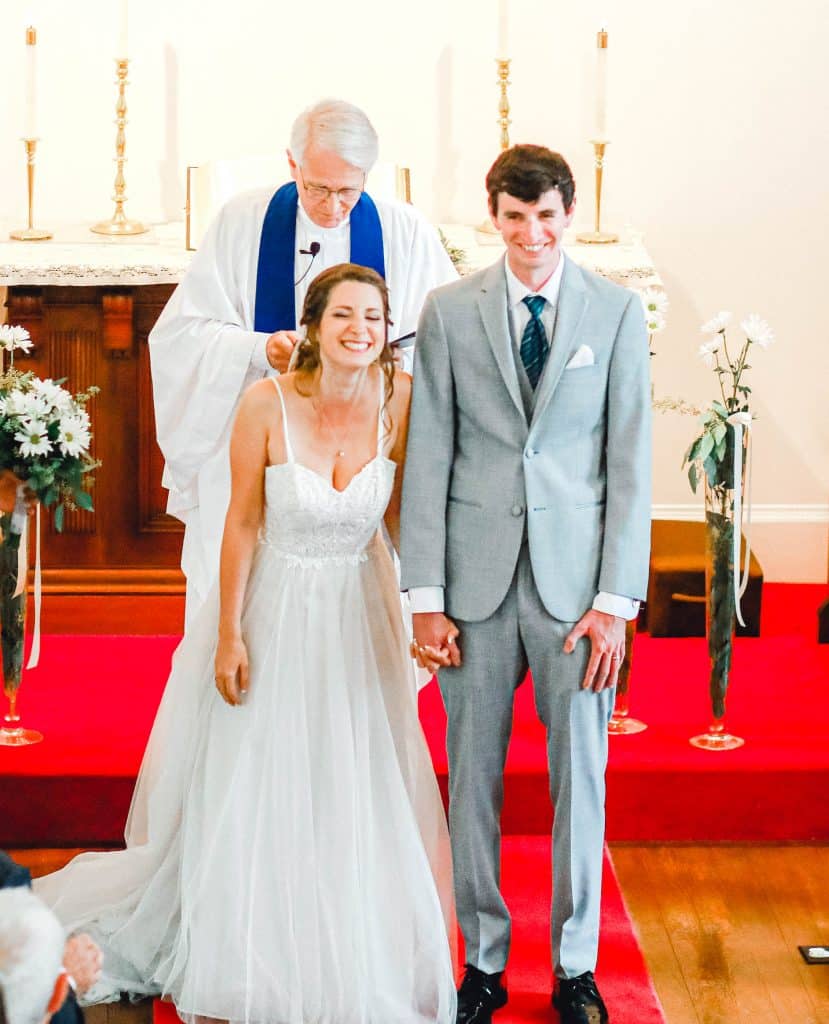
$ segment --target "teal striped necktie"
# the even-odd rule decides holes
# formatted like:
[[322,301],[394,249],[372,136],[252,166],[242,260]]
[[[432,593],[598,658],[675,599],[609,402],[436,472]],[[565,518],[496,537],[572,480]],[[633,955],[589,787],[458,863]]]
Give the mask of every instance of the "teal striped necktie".
[[520,355],[532,388],[535,390],[546,360],[548,348],[546,333],[541,317],[541,313],[546,303],[545,297],[538,295],[527,296],[522,300],[527,306],[531,315],[522,335],[520,346]]

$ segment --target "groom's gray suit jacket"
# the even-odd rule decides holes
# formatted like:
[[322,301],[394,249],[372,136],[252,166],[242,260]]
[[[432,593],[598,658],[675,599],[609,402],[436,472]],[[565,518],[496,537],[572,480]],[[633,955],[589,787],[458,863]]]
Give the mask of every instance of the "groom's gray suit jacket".
[[[447,615],[475,622],[489,617],[500,606],[512,579],[526,528],[534,579],[545,608],[558,620],[575,621],[585,614],[598,591],[642,599],[646,592],[649,550],[651,486],[650,398],[647,337],[641,305],[635,294],[565,259],[551,349],[530,410],[525,410],[508,313],[504,259],[489,268],[431,292],[425,303],[417,333],[415,376],[403,492],[401,549],[402,587],[445,586]],[[583,344],[592,349],[594,364],[569,369],[566,365]]]

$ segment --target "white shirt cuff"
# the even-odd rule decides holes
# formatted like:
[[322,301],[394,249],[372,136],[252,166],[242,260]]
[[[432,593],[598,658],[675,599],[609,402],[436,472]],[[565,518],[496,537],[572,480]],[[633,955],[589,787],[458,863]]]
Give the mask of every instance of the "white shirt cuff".
[[269,362],[267,356],[267,343],[271,334],[260,332],[256,332],[256,342],[252,350],[250,362],[252,366],[263,374],[278,375],[279,372]]
[[593,601],[592,609],[628,620],[635,619],[638,615],[640,604],[638,600],[605,592],[599,592]]
[[444,587],[429,586],[431,587],[419,587],[411,588],[408,592],[411,610],[412,614],[425,613],[435,613],[444,611]]

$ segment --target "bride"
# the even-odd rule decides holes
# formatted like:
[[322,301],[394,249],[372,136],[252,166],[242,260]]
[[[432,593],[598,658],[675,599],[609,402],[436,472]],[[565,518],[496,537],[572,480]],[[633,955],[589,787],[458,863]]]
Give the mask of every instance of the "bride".
[[396,540],[411,378],[395,369],[387,342],[388,294],[375,271],[345,263],[322,272],[309,288],[302,316],[308,337],[299,349],[295,372],[253,384],[240,403],[231,444],[232,492],[222,547],[220,584],[180,644],[148,744],[128,818],[125,851],[82,855],[35,886],[70,930],[88,930],[105,950],[104,977],[87,996],[87,1002],[114,1000],[121,992],[169,996],[185,1021],[209,1018],[244,1024],[454,1024],[455,998],[451,957],[451,871],[445,822],[429,754],[417,719],[414,682],[392,560],[380,532],[382,520]]

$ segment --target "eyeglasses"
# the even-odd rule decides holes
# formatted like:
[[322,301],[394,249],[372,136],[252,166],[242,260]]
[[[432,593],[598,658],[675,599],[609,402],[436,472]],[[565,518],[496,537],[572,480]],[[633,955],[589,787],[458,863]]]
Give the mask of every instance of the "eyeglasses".
[[330,196],[334,196],[338,203],[349,204],[355,203],[363,193],[365,182],[365,175],[363,175],[363,181],[360,187],[345,187],[337,189],[332,189],[322,185],[306,183],[301,168],[299,168],[303,187],[311,199],[322,201],[327,201]]

